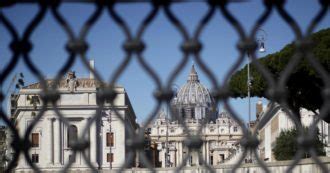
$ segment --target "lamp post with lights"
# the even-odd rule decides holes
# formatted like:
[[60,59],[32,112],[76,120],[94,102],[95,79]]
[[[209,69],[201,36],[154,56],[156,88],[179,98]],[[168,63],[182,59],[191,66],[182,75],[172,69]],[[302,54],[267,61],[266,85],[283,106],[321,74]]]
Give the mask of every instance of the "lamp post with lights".
[[[248,114],[249,118],[248,123],[248,127],[250,130],[251,126],[251,92],[252,82],[253,78],[251,77],[250,70],[251,56],[248,51],[248,56],[247,73],[247,82],[248,100]],[[266,52],[265,45],[266,38],[267,34],[264,30],[259,28],[257,32],[256,40],[258,44],[259,50],[257,50],[261,53],[265,53]],[[252,163],[252,156],[250,152],[250,160]]]
[[[250,129],[251,115],[251,90],[253,77],[252,79],[250,72],[251,55],[248,52],[248,56],[247,73],[247,81],[248,99],[248,111],[249,119],[248,126]],[[257,37],[256,41],[258,42],[259,50],[260,53],[262,53],[266,52],[265,46],[266,36],[267,35],[265,31],[261,29],[259,29],[257,30],[261,32],[259,32],[257,33]],[[259,33],[263,32],[262,33],[262,34]]]

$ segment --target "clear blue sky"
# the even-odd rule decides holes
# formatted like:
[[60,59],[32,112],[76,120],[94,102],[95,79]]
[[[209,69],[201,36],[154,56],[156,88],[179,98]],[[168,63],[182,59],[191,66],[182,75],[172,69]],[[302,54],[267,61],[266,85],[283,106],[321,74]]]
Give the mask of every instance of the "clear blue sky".
[[[182,57],[179,47],[182,42],[182,37],[161,11],[148,29],[143,38],[147,46],[144,56],[163,81],[167,80],[168,76]],[[234,30],[218,11],[204,31],[201,37],[203,43],[202,58],[217,77],[221,81],[226,73],[236,60],[238,55],[236,48],[238,37]],[[96,68],[106,80],[123,59],[122,43],[126,40],[122,32],[105,10],[101,17],[88,35],[89,49],[87,53],[89,58],[95,59]],[[32,36],[34,47],[31,56],[32,60],[41,70],[47,78],[53,77],[66,60],[67,56],[64,46],[67,40],[66,34],[57,23],[51,13],[49,12]],[[126,88],[139,122],[143,121],[149,114],[155,104],[153,96],[155,85],[147,74],[142,69],[135,58],[120,79],[118,83]],[[267,32],[266,48],[268,54],[278,51],[286,44],[294,39],[293,33],[281,18],[277,12],[273,12],[270,18],[262,28]],[[316,0],[289,0],[286,6],[289,12],[304,30],[318,10],[319,6]],[[208,5],[201,3],[185,3],[171,6],[173,11],[189,30],[192,33],[197,23],[205,13]],[[250,2],[231,4],[229,9],[238,19],[246,29],[250,30],[256,19],[263,12],[262,1],[252,0]],[[60,10],[77,33],[80,29],[83,23],[94,10],[94,5],[78,5],[66,4],[61,6]],[[118,5],[116,9],[123,17],[134,32],[143,18],[150,10],[150,4],[133,4]],[[38,7],[34,5],[17,5],[3,11],[14,24],[21,33],[29,21],[37,11]],[[0,25],[0,65],[1,71],[9,59],[11,55],[8,48],[10,38],[7,31]],[[2,88],[3,92],[7,90],[10,80],[15,73],[24,72],[26,85],[37,81],[21,60]],[[242,119],[247,120],[247,99],[232,99],[232,106],[240,115]],[[177,78],[175,84],[180,86],[185,83],[192,63],[192,59]],[[88,77],[88,72],[78,60],[72,68],[77,73],[78,77]],[[197,65],[197,71],[203,84],[210,88],[210,82]],[[330,17],[329,13],[319,26],[317,30],[330,27]],[[257,97],[252,100],[253,116],[256,101]],[[257,56],[264,56],[263,53]]]

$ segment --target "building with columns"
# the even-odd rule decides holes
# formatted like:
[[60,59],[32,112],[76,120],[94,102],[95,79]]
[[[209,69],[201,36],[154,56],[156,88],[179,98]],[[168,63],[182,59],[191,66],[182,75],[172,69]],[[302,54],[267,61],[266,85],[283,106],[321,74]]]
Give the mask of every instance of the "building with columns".
[[[29,155],[32,161],[43,171],[54,171],[62,169],[70,161],[74,162],[69,170],[78,171],[91,170],[86,161],[87,158],[95,167],[102,170],[119,168],[125,161],[126,156],[128,152],[125,146],[125,141],[128,137],[127,128],[137,129],[136,117],[127,94],[124,88],[116,85],[115,90],[118,94],[114,101],[114,106],[109,103],[105,103],[101,118],[93,122],[90,127],[86,128],[86,124],[91,120],[99,106],[97,99],[97,91],[100,83],[91,76],[90,78],[76,78],[75,74],[69,72],[67,78],[60,81],[58,88],[60,94],[60,98],[57,102],[57,107],[59,111],[67,121],[68,126],[59,119],[52,106],[47,106],[46,110],[41,118],[34,127],[30,135],[29,134],[32,147],[29,151]],[[43,105],[40,95],[42,91],[39,83],[35,83],[20,89],[18,93],[12,96],[12,117],[21,136],[23,136],[26,130],[40,111]],[[90,143],[90,147],[83,152],[85,153],[77,152],[74,157],[72,147],[77,138],[84,138]],[[20,157],[15,171],[32,171],[24,157]],[[47,80],[47,85],[52,85],[53,80]],[[124,122],[118,119],[119,116],[123,118]],[[117,109],[118,115],[113,111]],[[98,139],[101,143],[96,143]]]
[[[187,162],[183,164],[187,166],[196,166],[204,164],[199,158],[200,154],[204,161],[210,165],[218,165],[225,162],[233,157],[238,151],[240,147],[239,142],[242,137],[242,131],[240,127],[231,117],[227,112],[223,112],[219,113],[215,108],[216,106],[212,97],[209,91],[199,80],[198,75],[193,65],[192,67],[187,82],[179,89],[171,103],[171,107],[174,113],[174,115],[170,117],[168,112],[161,111],[149,129],[149,133],[152,153],[152,161],[155,167],[177,167],[183,163],[184,158],[187,158]],[[187,137],[187,133],[180,120],[184,121],[190,133],[197,135],[199,129],[202,125],[202,121],[206,121],[206,125],[203,126],[200,134],[198,134],[201,137],[203,144],[199,151],[189,152],[187,147],[184,143]]]

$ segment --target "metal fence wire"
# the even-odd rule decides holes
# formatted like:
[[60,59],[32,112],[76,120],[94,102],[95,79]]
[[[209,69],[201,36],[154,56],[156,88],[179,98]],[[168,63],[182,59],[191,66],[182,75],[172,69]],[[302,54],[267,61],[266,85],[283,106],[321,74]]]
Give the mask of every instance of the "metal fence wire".
[[[157,88],[154,94],[157,103],[144,124],[148,124],[154,119],[162,104],[169,105],[174,93],[171,88],[175,79],[189,60],[193,59],[206,75],[211,82],[213,88],[212,93],[216,103],[222,102],[233,118],[241,126],[243,133],[241,145],[245,151],[240,160],[233,167],[231,171],[235,172],[250,150],[256,156],[258,165],[266,172],[271,172],[266,164],[258,157],[257,150],[259,143],[256,132],[250,130],[233,110],[229,103],[230,96],[228,82],[232,74],[237,71],[249,54],[253,64],[264,77],[269,86],[268,93],[271,97],[270,101],[279,103],[292,119],[299,131],[299,149],[292,163],[285,172],[290,172],[300,161],[304,152],[308,150],[311,157],[324,173],[329,172],[328,168],[317,156],[316,151],[313,147],[313,136],[319,119],[313,123],[307,136],[302,134],[303,128],[298,118],[291,112],[286,99],[286,82],[294,68],[301,59],[305,58],[309,63],[320,75],[324,83],[324,105],[320,110],[320,117],[325,117],[329,114],[330,104],[330,78],[329,74],[316,59],[311,51],[312,45],[310,41],[310,36],[316,27],[327,14],[330,2],[329,0],[314,1],[320,4],[320,8],[304,33],[296,22],[285,10],[286,0],[263,0],[264,10],[253,26],[251,32],[247,32],[233,15],[228,8],[228,4],[238,2],[242,0],[195,0],[88,0],[0,0],[0,24],[7,30],[11,37],[11,42],[9,46],[11,53],[11,60],[2,70],[0,76],[0,86],[2,86],[20,60],[22,60],[31,73],[39,80],[42,89],[41,98],[44,104],[26,131],[24,136],[20,137],[16,127],[1,107],[0,116],[13,135],[12,147],[14,151],[14,155],[5,172],[13,170],[18,160],[19,155],[23,154],[28,164],[36,172],[42,172],[33,162],[29,154],[31,147],[29,139],[33,128],[45,113],[47,105],[52,105],[57,115],[64,124],[68,126],[68,120],[61,114],[56,105],[60,95],[56,85],[48,86],[41,71],[33,64],[30,54],[33,48],[31,36],[43,20],[47,11],[51,12],[56,21],[67,35],[68,39],[66,46],[68,57],[54,80],[57,85],[64,75],[69,71],[76,59],[80,59],[86,68],[90,70],[98,81],[104,81],[98,71],[91,68],[85,54],[89,47],[86,38],[90,30],[99,18],[103,11],[107,11],[111,17],[124,33],[126,40],[122,45],[125,56],[123,60],[106,84],[101,83],[97,98],[100,103],[107,101],[113,103],[116,96],[114,85],[126,69],[131,60],[136,57],[140,66],[145,70]],[[256,52],[257,48],[256,35],[257,30],[269,19],[271,12],[276,10],[295,35],[295,53],[278,80],[273,78],[269,70],[256,60]],[[213,17],[216,11],[220,12],[226,20],[235,30],[240,38],[237,46],[239,54],[237,60],[225,77],[224,82],[220,83],[210,68],[206,66],[201,56],[202,46],[200,35]],[[168,20],[182,37],[184,41],[179,48],[182,52],[182,57],[180,61],[172,71],[168,80],[163,82],[152,67],[147,64],[143,56],[147,43],[143,42],[143,36],[157,14],[163,11]],[[171,10],[171,5],[175,3],[192,3],[190,2],[204,3],[208,5],[208,9],[204,16],[199,22],[193,33],[189,34],[187,29]],[[79,32],[75,33],[59,10],[62,3],[86,3],[97,7],[81,28]],[[148,3],[153,7],[140,25],[136,33],[131,31],[126,22],[116,10],[115,6],[121,3]],[[26,3],[38,5],[38,11],[21,35],[2,11],[7,8]],[[130,153],[119,172],[123,171],[133,160],[134,153],[139,152],[140,162],[152,171],[156,171],[148,160],[144,152],[145,137],[144,133],[147,128],[142,126],[137,132],[133,129],[128,130],[130,138],[126,143]],[[83,151],[88,148],[89,144],[83,137],[79,137],[73,148],[74,154],[82,153],[84,159],[93,171],[97,173],[98,169],[89,161]],[[199,135],[189,133],[185,143],[191,151],[200,149],[202,140]],[[93,122],[97,122],[103,109],[103,104],[100,104],[93,118],[89,121],[84,129],[85,133]],[[270,119],[272,115],[264,115],[255,128],[259,129],[264,126]],[[215,172],[213,167],[202,161],[206,169],[211,172]],[[61,170],[65,172],[71,168],[72,160]],[[184,128],[189,132],[188,128],[183,120],[177,117]],[[184,166],[184,161],[175,171],[180,171]],[[1,104],[4,100],[4,94],[1,90]],[[117,117],[124,122],[123,118]],[[202,127],[207,123],[203,122]],[[183,159],[187,161],[188,157]]]

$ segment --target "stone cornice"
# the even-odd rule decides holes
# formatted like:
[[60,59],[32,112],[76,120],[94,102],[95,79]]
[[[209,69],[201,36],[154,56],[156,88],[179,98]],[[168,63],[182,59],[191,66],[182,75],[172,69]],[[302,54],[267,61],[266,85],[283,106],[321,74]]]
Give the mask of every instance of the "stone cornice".
[[[77,79],[78,85],[78,87],[85,88],[92,88],[99,87],[101,83],[101,82],[98,81],[94,79],[84,78],[79,78],[81,79]],[[32,84],[25,87],[23,89],[42,89],[40,81],[36,83]],[[61,79],[63,80],[60,80],[57,86],[57,88],[66,88],[68,85],[66,80],[65,79]],[[52,87],[55,83],[55,81],[54,80],[46,79],[47,87]]]
[[[106,85],[106,83],[104,82],[99,81],[95,79],[85,78],[78,78],[76,79],[77,83],[77,88],[97,88],[101,86],[101,84]],[[41,84],[42,83],[39,82],[23,87],[23,89],[42,89]],[[61,89],[62,88],[67,88],[68,86],[67,80],[65,79],[61,79],[57,85],[57,88]],[[53,87],[51,86],[55,85],[55,81],[51,79],[47,79],[45,80],[48,88]],[[115,88],[122,87],[120,86],[115,86]]]

